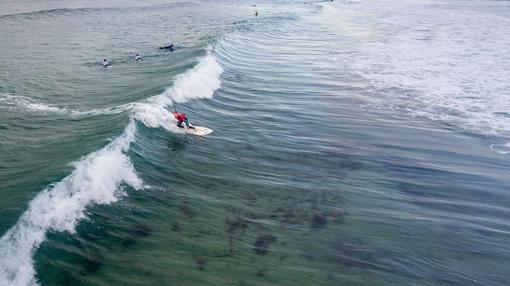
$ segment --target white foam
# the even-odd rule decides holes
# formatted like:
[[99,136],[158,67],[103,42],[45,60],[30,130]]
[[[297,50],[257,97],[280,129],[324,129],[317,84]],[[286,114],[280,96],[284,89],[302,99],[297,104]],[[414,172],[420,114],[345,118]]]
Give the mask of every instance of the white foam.
[[175,103],[182,103],[194,99],[207,98],[211,98],[216,90],[220,87],[221,83],[220,77],[223,70],[212,55],[208,54],[192,69],[177,77],[173,85],[161,94],[153,97],[144,102],[134,104],[133,111],[136,119],[142,122],[147,126],[153,128],[162,127],[173,132],[182,132],[173,124],[174,120],[172,114],[165,108]]
[[170,98],[177,103],[185,102],[191,99],[206,98],[212,98],[214,91],[218,89],[221,85],[220,76],[222,74],[223,70],[214,57],[209,54],[189,72],[183,74],[177,77],[175,84],[168,90],[164,94],[168,93]]
[[48,231],[63,231],[74,232],[76,223],[84,217],[86,208],[93,204],[111,204],[124,194],[119,189],[123,183],[137,189],[142,188],[142,182],[136,174],[133,166],[126,154],[135,137],[137,119],[149,127],[163,127],[170,131],[181,132],[172,122],[174,116],[165,108],[175,102],[184,102],[197,98],[210,98],[221,83],[220,76],[223,70],[212,55],[208,54],[192,69],[176,78],[174,85],[161,94],[150,98],[143,102],[125,105],[116,109],[132,109],[131,120],[121,136],[117,138],[101,149],[90,154],[74,164],[75,170],[61,181],[54,185],[44,190],[31,201],[28,208],[13,227],[0,238],[0,285],[18,286],[37,285],[33,263],[33,254],[44,240]]
[[105,115],[118,114],[126,111],[130,111],[133,107],[134,103],[127,103],[125,104],[113,107],[100,109],[94,109],[85,111],[75,110],[69,110],[68,113],[69,115],[77,117],[81,116],[100,115]]
[[499,153],[504,155],[509,154],[510,154],[510,143],[499,144],[493,143],[495,144],[491,144],[491,148],[495,150]]
[[44,190],[31,201],[26,212],[22,215],[14,227],[9,230],[0,240],[0,285],[10,285],[15,286],[36,285],[34,268],[32,258],[33,253],[44,240],[48,231],[66,231],[73,232],[76,224],[79,220],[85,217],[85,208],[92,204],[109,204],[115,201],[122,195],[118,188],[124,183],[136,189],[142,188],[142,181],[137,177],[134,168],[129,159],[124,153],[129,147],[135,136],[135,123],[132,119],[122,135],[103,148],[88,155],[75,164],[75,170],[60,182]]

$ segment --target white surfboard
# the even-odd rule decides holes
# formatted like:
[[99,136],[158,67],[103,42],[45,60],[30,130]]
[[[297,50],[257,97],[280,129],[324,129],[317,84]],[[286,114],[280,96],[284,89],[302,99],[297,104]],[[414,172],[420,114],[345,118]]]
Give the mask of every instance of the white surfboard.
[[214,130],[204,127],[196,126],[192,126],[195,128],[193,129],[189,128],[188,130],[186,127],[185,131],[188,135],[189,134],[200,136],[204,136],[212,133],[213,131]]

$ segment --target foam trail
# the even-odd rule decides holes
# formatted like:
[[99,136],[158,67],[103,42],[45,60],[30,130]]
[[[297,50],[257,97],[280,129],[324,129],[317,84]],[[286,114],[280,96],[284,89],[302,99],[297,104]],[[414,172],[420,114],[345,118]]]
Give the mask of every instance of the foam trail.
[[73,116],[78,116],[99,115],[105,115],[116,114],[131,110],[133,106],[133,103],[128,103],[126,104],[125,104],[113,107],[100,109],[94,109],[86,111],[74,110],[69,110],[67,113]]
[[38,103],[27,97],[10,95],[6,94],[2,94],[0,98],[0,103],[4,102],[0,107],[19,107],[30,110],[37,111],[45,112],[60,113],[67,113],[68,111],[67,109],[54,106],[42,103]]
[[214,91],[220,87],[220,76],[223,70],[212,55],[207,55],[192,69],[176,78],[174,85],[161,94],[150,98],[143,102],[123,106],[132,109],[131,119],[123,134],[103,148],[88,155],[75,164],[75,170],[61,181],[54,185],[44,190],[31,201],[28,208],[15,225],[0,238],[0,285],[18,286],[37,285],[32,255],[44,240],[48,231],[64,231],[75,232],[75,226],[79,220],[85,217],[85,208],[93,204],[109,204],[115,202],[123,193],[118,191],[122,184],[126,184],[136,189],[142,188],[142,182],[136,174],[133,166],[126,154],[136,135],[136,120],[139,120],[149,127],[163,127],[170,131],[181,132],[171,123],[173,119],[171,113],[164,108],[175,102],[184,102],[197,98],[209,98],[213,96]]
[[75,116],[103,115],[106,114],[116,114],[124,112],[132,109],[133,105],[132,103],[129,103],[114,107],[99,109],[94,109],[85,111],[70,109],[64,107],[60,107],[35,101],[32,99],[27,97],[4,94],[0,95],[0,108],[20,108],[26,110],[45,113],[54,113]]

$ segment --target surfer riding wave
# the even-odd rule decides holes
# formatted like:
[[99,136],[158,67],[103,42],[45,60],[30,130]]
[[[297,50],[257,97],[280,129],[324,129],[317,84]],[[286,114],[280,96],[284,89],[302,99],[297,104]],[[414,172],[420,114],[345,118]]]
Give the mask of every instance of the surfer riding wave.
[[176,118],[177,120],[177,126],[180,128],[184,128],[184,126],[182,126],[183,121],[184,122],[187,128],[190,129],[195,129],[195,127],[191,126],[187,117],[186,114],[177,112],[173,112],[175,120]]

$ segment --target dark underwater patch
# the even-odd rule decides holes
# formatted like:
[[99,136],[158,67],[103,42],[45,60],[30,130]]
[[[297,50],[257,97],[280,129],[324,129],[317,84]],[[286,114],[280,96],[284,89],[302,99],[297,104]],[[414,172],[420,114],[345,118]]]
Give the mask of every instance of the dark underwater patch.
[[195,216],[195,213],[188,204],[185,204],[181,205],[179,209],[180,209],[181,213],[182,213],[186,216],[191,219],[192,218]]
[[310,223],[310,228],[316,230],[326,227],[327,223],[328,223],[327,220],[326,216],[319,214],[314,214]]
[[277,237],[274,235],[270,234],[267,234],[263,235],[259,235],[256,240],[253,246],[253,250],[259,255],[266,255],[269,250],[269,247],[272,243],[277,241]]
[[200,257],[196,259],[196,264],[198,269],[202,271],[204,271],[206,268],[208,261],[208,259],[204,257]]
[[126,247],[131,245],[142,238],[151,235],[153,231],[148,225],[140,223],[138,223],[129,228],[127,236],[122,240],[121,244]]

